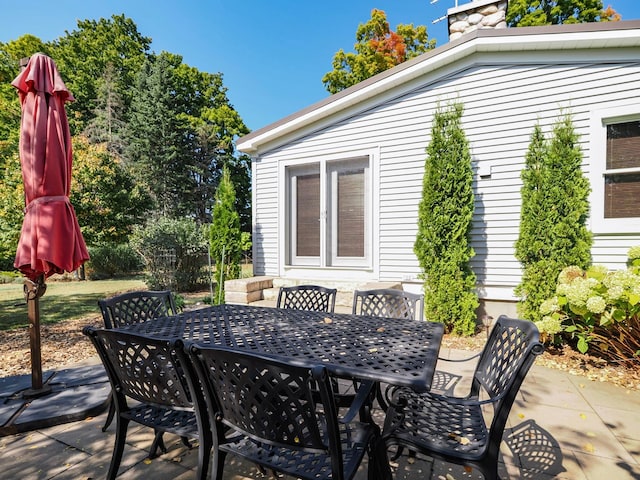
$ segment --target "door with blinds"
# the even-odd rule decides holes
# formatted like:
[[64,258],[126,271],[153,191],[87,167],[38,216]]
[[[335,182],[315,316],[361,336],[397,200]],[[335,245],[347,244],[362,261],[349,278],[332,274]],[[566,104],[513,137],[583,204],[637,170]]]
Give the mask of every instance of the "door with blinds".
[[365,267],[369,265],[371,247],[370,243],[371,205],[369,157],[359,157],[342,160],[324,161],[287,167],[287,264],[292,266],[343,267]]

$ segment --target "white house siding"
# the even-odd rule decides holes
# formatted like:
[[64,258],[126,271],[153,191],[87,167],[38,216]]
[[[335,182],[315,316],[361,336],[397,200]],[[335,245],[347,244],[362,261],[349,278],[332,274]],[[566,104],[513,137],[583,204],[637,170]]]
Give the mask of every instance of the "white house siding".
[[253,212],[253,265],[254,275],[262,275],[279,276],[278,266],[279,257],[278,252],[278,234],[277,230],[278,224],[278,212],[277,208],[278,190],[277,164],[272,162],[254,161],[252,168],[252,176],[254,197],[252,206]]
[[[618,52],[622,58],[636,57],[633,61],[618,64],[610,51],[570,52],[562,62],[555,53],[550,61],[541,54],[526,54],[527,64],[522,64],[523,54],[504,54],[497,63],[495,55],[479,64],[480,54],[464,65],[458,64],[445,75],[436,71],[413,83],[413,90],[376,106],[372,105],[348,118],[261,156],[254,166],[256,193],[255,219],[260,231],[264,253],[255,260],[265,268],[257,273],[274,274],[279,268],[273,261],[284,261],[278,254],[277,224],[276,169],[278,162],[315,155],[375,148],[380,152],[377,176],[379,196],[377,205],[379,250],[375,270],[369,273],[375,280],[392,281],[416,279],[420,271],[413,249],[417,228],[416,224],[418,204],[421,196],[425,149],[429,141],[432,118],[437,105],[459,100],[464,106],[463,126],[471,148],[474,171],[490,169],[490,176],[474,175],[476,197],[472,241],[476,254],[471,263],[481,285],[480,294],[489,298],[502,289],[498,299],[509,299],[512,288],[519,283],[521,272],[513,247],[518,235],[520,208],[520,175],[534,125],[538,122],[548,136],[553,125],[565,112],[571,115],[582,141],[585,175],[589,169],[589,114],[595,107],[619,104],[640,103],[640,64],[636,55],[622,49]],[[595,237],[594,262],[619,267],[624,265],[628,246],[640,243],[640,235],[629,237]]]

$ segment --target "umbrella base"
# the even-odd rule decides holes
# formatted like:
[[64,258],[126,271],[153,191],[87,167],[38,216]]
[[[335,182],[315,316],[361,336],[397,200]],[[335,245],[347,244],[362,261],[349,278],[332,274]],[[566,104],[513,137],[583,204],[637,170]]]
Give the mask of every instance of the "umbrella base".
[[33,388],[25,390],[20,393],[23,398],[32,399],[41,397],[47,395],[52,392],[52,387],[46,383],[42,388],[38,389],[33,389]]
[[[107,410],[109,394],[111,389],[105,370],[101,363],[88,364],[57,371],[48,371],[44,373],[45,383],[43,388],[35,391],[31,388],[31,377],[27,375],[0,378],[0,437],[11,435],[76,421],[97,415]],[[39,395],[29,397],[28,393],[36,393]],[[49,392],[41,392],[48,388]]]

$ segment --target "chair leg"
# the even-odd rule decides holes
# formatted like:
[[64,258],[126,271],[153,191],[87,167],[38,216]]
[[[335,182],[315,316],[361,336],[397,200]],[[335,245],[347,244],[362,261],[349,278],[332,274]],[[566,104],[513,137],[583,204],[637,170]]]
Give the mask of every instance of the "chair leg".
[[187,437],[181,436],[183,437],[180,437],[183,444],[184,445],[190,449],[194,446],[193,445]]
[[212,472],[215,472],[215,480],[223,480],[223,475],[225,459],[227,453],[219,450],[217,450],[212,457],[213,461],[212,466]]
[[109,408],[107,416],[105,423],[102,428],[102,431],[105,432],[112,422],[115,414],[115,407],[114,400],[112,392],[110,392],[109,395],[108,400]]
[[107,480],[113,480],[116,478],[121,461],[125,445],[127,431],[129,420],[119,417],[116,423],[116,431],[114,448],[107,476]]
[[378,479],[388,480],[392,480],[392,474],[388,458],[386,445],[383,439],[379,436],[373,443],[369,445],[368,454],[370,465],[368,472],[368,480],[380,480]]
[[163,454],[167,452],[163,439],[163,432],[156,430],[154,440],[151,446],[149,455],[148,459],[153,459],[157,457],[157,450],[160,449]]
[[196,478],[199,480],[205,480],[208,478],[209,466],[211,459],[211,451],[213,447],[211,436],[206,433],[208,432],[203,432],[199,439],[198,454],[198,463],[197,474]]

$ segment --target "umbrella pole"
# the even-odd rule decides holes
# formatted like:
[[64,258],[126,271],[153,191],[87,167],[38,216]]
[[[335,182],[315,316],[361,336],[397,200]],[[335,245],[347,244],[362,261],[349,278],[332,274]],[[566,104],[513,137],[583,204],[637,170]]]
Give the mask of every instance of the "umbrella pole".
[[28,310],[31,361],[32,379],[32,388],[23,392],[24,397],[38,397],[49,393],[52,388],[48,385],[43,385],[41,357],[40,326],[39,298],[45,293],[46,287],[44,275],[40,275],[34,282],[26,278],[24,282],[24,292]]

